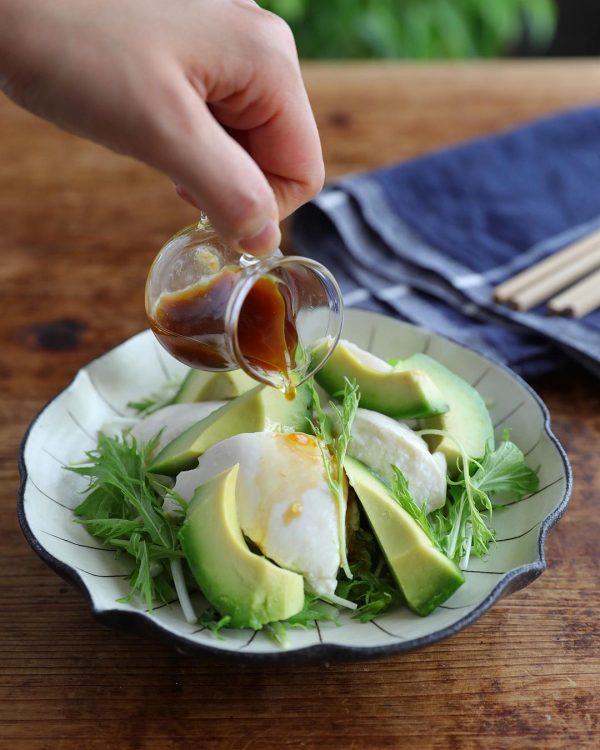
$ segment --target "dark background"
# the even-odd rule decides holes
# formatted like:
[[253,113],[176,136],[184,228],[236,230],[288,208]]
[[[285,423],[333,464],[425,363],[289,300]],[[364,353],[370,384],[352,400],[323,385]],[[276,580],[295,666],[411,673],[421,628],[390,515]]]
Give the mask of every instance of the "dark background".
[[[559,57],[595,56],[600,54],[600,2],[596,0],[558,0],[558,14],[556,31],[548,47],[544,53],[544,56]],[[540,54],[532,50],[525,40],[517,46],[513,54],[520,56],[527,56]]]

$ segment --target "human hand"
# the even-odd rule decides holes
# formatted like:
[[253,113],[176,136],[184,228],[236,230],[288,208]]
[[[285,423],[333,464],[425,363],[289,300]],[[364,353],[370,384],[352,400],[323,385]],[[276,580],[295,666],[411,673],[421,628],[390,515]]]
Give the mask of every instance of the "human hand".
[[180,195],[206,212],[223,240],[251,253],[262,254],[272,251],[280,241],[278,222],[321,189],[324,172],[319,137],[301,77],[293,37],[285,22],[246,0],[87,0],[0,0],[0,86],[16,103],[70,131],[86,137],[161,170],[173,180]]

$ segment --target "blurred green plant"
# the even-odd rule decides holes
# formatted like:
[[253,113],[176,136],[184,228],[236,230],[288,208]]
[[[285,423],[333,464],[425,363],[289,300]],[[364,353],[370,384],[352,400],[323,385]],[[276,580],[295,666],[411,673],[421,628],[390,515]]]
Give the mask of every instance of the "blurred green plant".
[[302,58],[455,58],[485,58],[501,56],[525,36],[532,50],[541,51],[552,39],[557,19],[556,0],[258,0],[261,6],[283,17],[292,28]]

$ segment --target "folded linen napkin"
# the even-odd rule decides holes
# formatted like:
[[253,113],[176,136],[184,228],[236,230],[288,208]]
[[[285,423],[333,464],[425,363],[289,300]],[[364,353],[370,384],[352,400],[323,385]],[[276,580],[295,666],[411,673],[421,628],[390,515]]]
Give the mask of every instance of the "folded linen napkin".
[[600,226],[600,106],[570,111],[496,136],[481,139],[404,163],[364,174],[353,175],[333,183],[294,216],[293,235],[297,251],[325,263],[339,280],[347,305],[391,313],[445,335],[505,363],[529,379],[557,367],[574,358],[600,377],[600,310],[578,320],[547,316],[543,305],[523,314],[492,302],[493,287]]

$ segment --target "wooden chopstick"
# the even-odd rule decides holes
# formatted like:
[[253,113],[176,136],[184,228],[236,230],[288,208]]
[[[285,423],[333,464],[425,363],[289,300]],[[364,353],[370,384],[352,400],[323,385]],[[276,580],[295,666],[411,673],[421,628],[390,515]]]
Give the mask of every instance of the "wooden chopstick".
[[495,287],[494,292],[494,300],[501,303],[507,303],[515,293],[536,283],[546,276],[576,260],[585,256],[588,251],[596,246],[600,245],[600,229],[592,233],[565,248]]
[[600,268],[587,278],[572,286],[560,294],[551,299],[548,303],[548,308],[551,313],[579,318],[600,307]]
[[533,284],[513,294],[510,300],[510,304],[520,311],[529,310],[580,279],[584,276],[600,267],[600,244],[594,248],[588,250],[586,255],[556,269],[551,275],[545,276]]
[[594,270],[600,267],[600,229],[496,287],[493,292],[495,301],[508,304],[519,310],[526,310],[530,309]]

